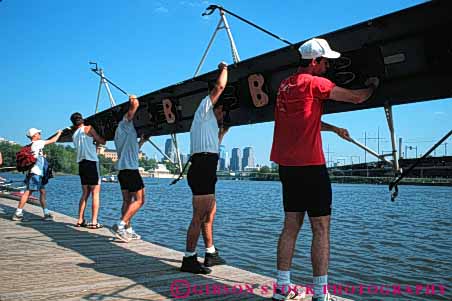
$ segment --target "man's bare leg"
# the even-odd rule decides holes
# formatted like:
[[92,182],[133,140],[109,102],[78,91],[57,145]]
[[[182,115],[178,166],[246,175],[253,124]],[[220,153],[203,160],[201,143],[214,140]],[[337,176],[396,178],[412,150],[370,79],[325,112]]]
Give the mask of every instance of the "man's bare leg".
[[88,199],[90,194],[90,190],[88,185],[82,185],[82,195],[80,199],[79,206],[79,213],[78,224],[82,224],[84,219],[84,213],[86,208],[87,202]]
[[330,238],[330,216],[323,216],[321,217],[310,217],[311,226],[312,228],[313,238],[311,248],[311,259],[313,270],[313,275],[316,276],[327,275],[328,271],[329,258]]
[[212,205],[212,201],[213,195],[198,195],[193,197],[192,201],[193,205],[193,214],[192,219],[187,232],[186,247],[186,252],[195,252],[201,229],[202,224],[204,221],[208,212]]
[[132,193],[129,192],[130,197],[130,201],[126,211],[123,216],[122,219],[126,224],[130,226],[130,223],[131,219],[138,211],[144,204],[145,200],[145,192],[144,188],[136,192]]
[[21,199],[20,200],[17,208],[19,209],[23,209],[25,205],[28,200],[28,199],[32,193],[32,191],[28,190],[26,190],[21,197]]
[[324,300],[327,291],[328,279],[329,249],[330,241],[329,237],[330,227],[330,216],[322,216],[320,217],[310,217],[311,226],[312,228],[313,238],[311,248],[311,259],[313,270],[314,296],[316,301],[317,299]]
[[213,246],[213,225],[216,212],[216,203],[215,196],[213,196],[210,202],[209,207],[211,208],[207,208],[206,216],[205,217],[201,227],[202,227],[202,232],[204,243],[206,248],[209,248]]
[[277,269],[284,271],[289,271],[291,267],[292,260],[298,234],[300,230],[303,223],[304,217],[305,212],[285,212],[284,226],[281,233],[278,241],[277,258]]
[[[121,211],[121,220],[123,220],[122,218],[125,214],[128,208],[132,201],[131,196],[128,190],[121,190],[123,198],[123,201]],[[129,226],[128,224],[127,226]]]
[[40,203],[42,208],[45,209],[46,207],[46,190],[44,189],[40,189]]
[[90,187],[92,194],[92,225],[97,225],[98,221],[98,215],[100,204],[100,185],[92,185],[94,186],[90,186]]

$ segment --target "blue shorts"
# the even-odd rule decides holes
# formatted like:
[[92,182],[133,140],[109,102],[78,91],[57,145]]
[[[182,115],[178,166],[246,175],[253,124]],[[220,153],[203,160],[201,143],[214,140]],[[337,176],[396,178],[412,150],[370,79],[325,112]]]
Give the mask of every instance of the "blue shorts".
[[45,185],[42,184],[42,176],[39,176],[34,174],[30,174],[29,176],[28,174],[24,181],[27,187],[27,190],[34,191],[40,190],[41,189],[45,189]]

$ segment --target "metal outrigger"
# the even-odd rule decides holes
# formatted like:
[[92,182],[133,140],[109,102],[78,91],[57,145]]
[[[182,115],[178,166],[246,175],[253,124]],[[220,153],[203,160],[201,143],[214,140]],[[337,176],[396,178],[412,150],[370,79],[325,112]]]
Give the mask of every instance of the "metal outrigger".
[[99,86],[97,96],[96,106],[95,109],[95,113],[98,113],[98,109],[100,97],[101,89],[102,89],[102,85],[104,85],[110,100],[110,106],[112,107],[116,106],[116,103],[112,94],[107,80],[104,74],[104,70],[102,68],[98,68],[98,67],[97,63],[93,62],[89,62],[89,64],[96,66],[90,70],[97,74],[98,74],[100,78]]
[[[240,62],[240,57],[238,52],[236,46],[230,27],[227,21],[224,9],[221,7],[215,6],[211,6],[201,15],[208,15],[212,14],[215,9],[218,8],[220,15],[220,19],[211,38],[205,51],[202,56],[201,60],[197,67],[195,71],[194,76],[195,77],[199,74],[203,65],[217,34],[221,29],[225,29],[229,40],[231,49],[232,57],[234,63]],[[182,162],[180,157],[180,153],[177,141],[177,137],[176,133],[172,133],[171,136],[172,142],[175,148],[176,154],[177,164],[181,174],[183,170]],[[175,163],[168,156],[164,155],[170,162]],[[154,143],[150,142],[163,154]]]

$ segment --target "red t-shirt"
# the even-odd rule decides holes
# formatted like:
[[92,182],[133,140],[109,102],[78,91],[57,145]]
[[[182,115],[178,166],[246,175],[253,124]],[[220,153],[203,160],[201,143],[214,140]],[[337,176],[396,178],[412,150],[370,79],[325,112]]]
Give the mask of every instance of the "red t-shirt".
[[282,81],[279,87],[275,109],[275,124],[273,142],[270,160],[284,166],[297,166],[320,165],[325,164],[320,131],[321,129],[321,117],[323,110],[323,101],[329,98],[331,90],[335,87],[334,83],[325,78],[303,73],[297,73]]

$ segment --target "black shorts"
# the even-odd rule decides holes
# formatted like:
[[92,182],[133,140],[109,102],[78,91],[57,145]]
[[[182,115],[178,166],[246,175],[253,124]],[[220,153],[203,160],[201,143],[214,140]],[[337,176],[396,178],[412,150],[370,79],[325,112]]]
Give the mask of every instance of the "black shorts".
[[332,194],[331,185],[327,169],[325,165],[311,166],[283,166],[279,165],[279,175],[282,183],[284,212],[307,212],[310,217],[326,216],[331,215]]
[[127,169],[123,170],[120,170],[118,175],[118,179],[120,184],[121,190],[126,190],[130,192],[136,192],[144,188],[144,184],[141,176],[138,170],[134,170]]
[[99,185],[99,183],[98,162],[86,160],[83,160],[79,162],[79,173],[82,185],[88,185],[92,186],[95,185]]
[[215,185],[217,181],[216,171],[219,157],[218,158],[218,154],[212,153],[197,153],[192,155],[191,159],[191,165],[188,171],[187,177],[188,183],[192,191],[192,195],[204,195],[215,194]]

